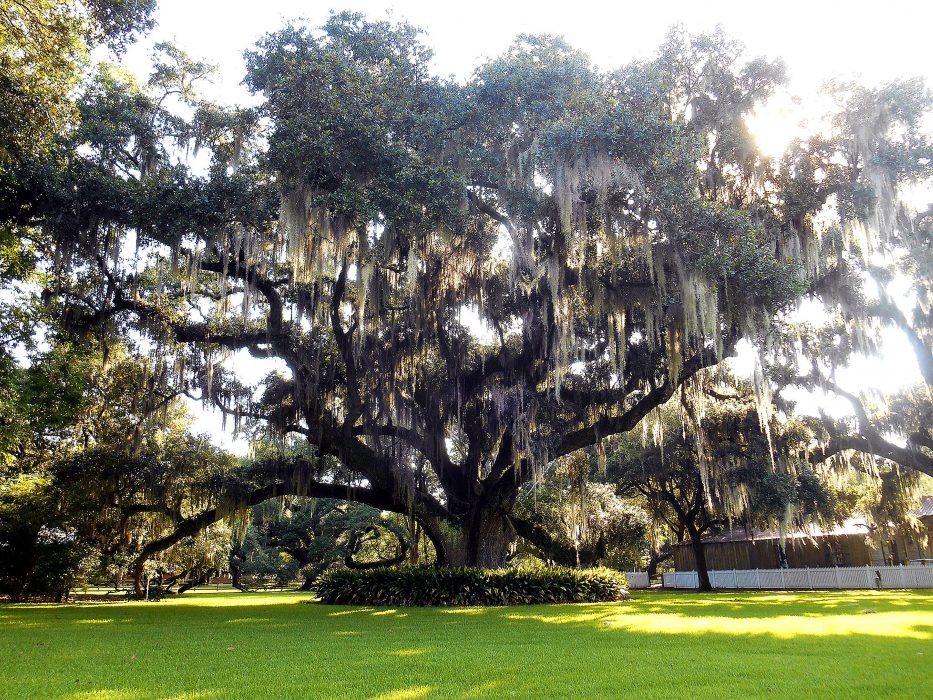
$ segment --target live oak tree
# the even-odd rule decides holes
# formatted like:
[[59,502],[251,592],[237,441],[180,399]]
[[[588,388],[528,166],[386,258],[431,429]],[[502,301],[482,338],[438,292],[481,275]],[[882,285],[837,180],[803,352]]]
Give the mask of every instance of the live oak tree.
[[[247,471],[235,459],[188,432],[189,416],[180,401],[180,390],[163,393],[147,359],[132,355],[114,339],[107,344],[106,352],[90,337],[79,346],[47,326],[46,349],[29,352],[30,366],[16,369],[2,407],[0,487],[0,578],[6,579],[1,587],[19,595],[42,595],[50,592],[45,581],[61,581],[55,595],[67,590],[83,561],[85,573],[106,570],[130,573],[141,593],[146,564],[156,552],[164,564],[167,558],[194,560],[196,554],[147,550],[148,543],[175,532],[175,523],[197,513],[220,492],[230,497],[242,484],[250,484]],[[202,552],[213,545],[207,536],[195,540]]]
[[815,521],[831,521],[836,517],[835,490],[824,476],[814,472],[806,455],[813,436],[806,426],[795,421],[774,422],[766,432],[752,402],[722,398],[698,415],[683,391],[681,408],[672,402],[655,415],[652,432],[639,439],[631,435],[613,440],[607,456],[606,477],[622,495],[640,499],[658,527],[669,531],[675,542],[686,540],[692,548],[700,590],[712,590],[702,539],[730,524],[761,528],[776,527],[782,531]]
[[255,507],[245,546],[236,546],[233,556],[240,574],[263,574],[278,567],[269,565],[272,557],[266,552],[287,554],[303,577],[302,590],[309,590],[320,575],[336,565],[352,568],[374,568],[393,565],[403,562],[411,545],[407,529],[396,514],[382,512],[369,506],[330,499],[298,499],[283,504],[269,502]]
[[[774,318],[825,270],[807,267],[814,232],[808,223],[823,183],[813,178],[819,150],[781,172],[758,153],[744,118],[784,80],[781,64],[760,59],[742,63],[740,47],[719,34],[691,38],[674,31],[653,60],[603,74],[559,38],[525,36],[462,85],[434,77],[427,68],[430,55],[414,28],[340,13],[315,32],[293,26],[268,36],[248,56],[247,83],[263,100],[256,110],[222,108],[197,99],[197,82],[208,68],[167,46],[147,87],[116,71],[102,69],[81,100],[81,124],[59,144],[69,156],[39,183],[42,194],[22,217],[57,241],[47,296],[61,300],[73,328],[143,335],[152,343],[162,384],[213,404],[236,423],[264,426],[284,451],[262,463],[253,492],[217,497],[155,546],[168,546],[201,526],[275,495],[291,494],[348,499],[405,514],[425,530],[443,564],[501,565],[521,521],[513,512],[517,493],[558,458],[588,447],[602,460],[604,439],[632,429],[697,373],[723,359],[743,337],[768,346]],[[283,370],[269,376],[259,393],[239,380],[224,359],[276,358]],[[209,152],[207,172],[198,175],[177,156],[187,148]],[[840,200],[864,189],[858,177],[837,183]],[[910,172],[898,170],[886,182],[893,192]],[[865,203],[856,219],[873,217],[878,208]]]

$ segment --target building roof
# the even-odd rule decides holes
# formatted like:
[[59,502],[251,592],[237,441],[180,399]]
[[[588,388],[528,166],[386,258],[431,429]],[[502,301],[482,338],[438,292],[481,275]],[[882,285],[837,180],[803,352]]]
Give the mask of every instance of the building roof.
[[921,505],[914,513],[917,518],[933,518],[933,495],[925,495],[921,497]]

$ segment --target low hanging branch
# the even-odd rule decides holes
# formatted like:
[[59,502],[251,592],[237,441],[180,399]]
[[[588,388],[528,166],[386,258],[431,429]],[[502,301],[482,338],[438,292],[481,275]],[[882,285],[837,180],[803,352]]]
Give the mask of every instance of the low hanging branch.
[[365,543],[378,540],[381,536],[383,529],[377,526],[369,526],[362,529],[354,531],[351,535],[347,545],[347,553],[343,561],[347,567],[353,569],[369,569],[382,568],[399,564],[405,561],[411,544],[405,535],[400,531],[393,529],[388,530],[397,540],[396,555],[388,558],[371,562],[358,562],[354,558],[360,551]]
[[[845,399],[852,407],[855,414],[857,425],[854,434],[840,434],[828,420],[824,420],[824,426],[830,435],[828,442],[813,452],[810,457],[811,463],[816,464],[822,463],[843,452],[854,451],[882,458],[933,477],[933,456],[923,451],[932,449],[929,444],[924,444],[924,434],[922,430],[911,436],[906,445],[898,445],[883,436],[880,430],[873,424],[863,403],[858,396],[843,389],[818,373],[812,373],[805,382],[805,386],[816,387],[835,394]],[[913,437],[920,438],[915,443]]]

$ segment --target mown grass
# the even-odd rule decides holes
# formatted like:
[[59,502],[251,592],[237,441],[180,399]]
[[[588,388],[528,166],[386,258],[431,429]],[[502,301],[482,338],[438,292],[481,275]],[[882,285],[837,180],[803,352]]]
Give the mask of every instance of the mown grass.
[[637,593],[626,603],[466,609],[382,609],[301,604],[308,597],[292,593],[196,593],[159,603],[0,606],[0,698],[58,698],[74,700],[293,698],[375,698],[382,700],[429,698],[667,698],[686,700],[758,697],[933,698],[933,591],[884,592],[663,594]]

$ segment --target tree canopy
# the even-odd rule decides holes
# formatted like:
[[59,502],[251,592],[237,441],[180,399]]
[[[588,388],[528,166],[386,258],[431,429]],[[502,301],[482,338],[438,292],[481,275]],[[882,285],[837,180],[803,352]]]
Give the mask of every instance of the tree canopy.
[[[747,339],[762,355],[753,386],[762,434],[772,440],[772,391],[796,383],[827,388],[831,367],[866,346],[875,321],[906,328],[921,359],[929,354],[928,256],[900,257],[898,265],[916,280],[917,305],[910,319],[882,292],[876,304],[858,297],[860,270],[887,279],[871,261],[929,244],[929,213],[917,216],[897,196],[904,186],[931,177],[930,139],[921,126],[932,99],[921,81],[904,81],[874,90],[837,84],[840,107],[827,132],[796,142],[779,163],[760,154],[746,119],[786,79],[780,62],[745,58],[741,46],[720,33],[694,36],[673,29],[653,59],[605,72],[559,37],[524,36],[461,83],[431,75],[429,50],[414,27],[340,12],[315,31],[294,24],[265,37],[247,55],[246,83],[262,100],[256,109],[214,105],[199,98],[198,85],[210,67],[164,45],[148,84],[103,65],[79,96],[76,125],[56,133],[55,155],[29,171],[28,200],[5,216],[20,232],[39,231],[49,241],[42,297],[76,338],[134,338],[151,350],[152,370],[135,391],[186,394],[214,406],[235,424],[260,429],[274,445],[235,489],[215,491],[202,511],[183,514],[158,548],[234,510],[285,494],[348,499],[403,514],[419,523],[444,564],[502,565],[516,532],[529,531],[514,505],[524,485],[538,483],[554,460],[588,448],[603,464],[606,439],[632,430],[681,391],[706,401],[719,363]],[[885,439],[883,418],[871,421],[856,397],[857,426],[831,424],[805,449],[815,463],[852,450],[869,452],[933,474],[924,397],[907,448]],[[788,313],[807,295],[820,297],[835,319],[826,328],[802,327]],[[247,356],[278,361],[260,387],[248,386],[230,365]],[[186,151],[206,153],[204,169],[180,156]]]

